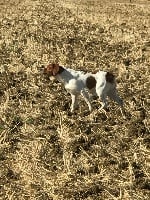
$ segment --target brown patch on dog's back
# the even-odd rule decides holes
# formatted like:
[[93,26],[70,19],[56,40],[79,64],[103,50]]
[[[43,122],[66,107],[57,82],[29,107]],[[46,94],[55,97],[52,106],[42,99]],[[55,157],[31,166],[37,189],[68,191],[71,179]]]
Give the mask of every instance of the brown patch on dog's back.
[[92,74],[95,74],[101,70],[98,69],[96,70],[93,71],[92,69]]
[[87,76],[86,83],[87,88],[91,90],[91,89],[95,88],[96,84],[96,80],[93,76],[89,76],[88,78]]
[[106,75],[106,81],[110,83],[114,83],[115,78],[113,74],[109,72],[107,72]]

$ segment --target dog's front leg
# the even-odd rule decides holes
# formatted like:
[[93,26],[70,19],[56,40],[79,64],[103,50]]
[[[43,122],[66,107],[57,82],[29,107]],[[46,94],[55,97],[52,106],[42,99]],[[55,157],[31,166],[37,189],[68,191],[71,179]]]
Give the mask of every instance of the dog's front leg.
[[90,113],[92,110],[92,108],[89,95],[87,91],[86,90],[82,90],[81,93],[81,94],[84,98],[89,108]]
[[72,101],[71,108],[71,112],[73,112],[77,106],[77,95],[71,94]]

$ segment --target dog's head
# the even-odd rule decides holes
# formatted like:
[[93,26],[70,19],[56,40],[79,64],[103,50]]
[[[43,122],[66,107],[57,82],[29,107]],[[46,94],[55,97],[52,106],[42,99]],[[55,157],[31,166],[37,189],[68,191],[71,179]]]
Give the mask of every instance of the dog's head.
[[56,76],[60,71],[61,66],[58,65],[60,64],[50,64],[44,68],[44,74],[48,75],[49,76]]

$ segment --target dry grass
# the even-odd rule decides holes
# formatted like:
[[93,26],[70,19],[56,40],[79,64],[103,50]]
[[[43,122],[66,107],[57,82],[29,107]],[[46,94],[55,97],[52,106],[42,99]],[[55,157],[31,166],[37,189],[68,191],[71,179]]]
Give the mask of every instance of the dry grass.
[[[23,199],[50,200],[78,200],[82,199],[91,200],[149,200],[150,191],[150,169],[149,104],[150,31],[149,1],[115,1],[105,1],[75,0],[57,1],[40,0],[12,1],[1,0],[0,13],[0,138],[0,199],[19,200]],[[70,98],[62,86],[54,81],[48,81],[39,70],[39,66],[56,60],[61,64],[77,69],[93,71],[97,69],[110,70],[117,74],[118,89],[125,103],[126,115],[125,120],[116,105],[110,101],[111,108],[107,115],[98,111],[99,101],[93,103],[95,109],[90,115],[87,111],[88,109],[82,98],[79,110],[72,115],[69,110]]]

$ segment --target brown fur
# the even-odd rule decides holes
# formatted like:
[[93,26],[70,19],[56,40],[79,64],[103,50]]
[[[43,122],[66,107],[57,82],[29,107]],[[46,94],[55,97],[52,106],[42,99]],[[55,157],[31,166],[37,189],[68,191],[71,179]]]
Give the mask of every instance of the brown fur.
[[96,84],[96,80],[93,76],[89,76],[86,80],[86,85],[89,90],[93,89],[94,87],[95,89]]
[[107,72],[106,77],[106,81],[110,83],[114,83],[115,78],[113,74],[109,72]]
[[60,64],[50,64],[44,69],[44,73],[49,75],[52,76],[56,76],[58,74],[62,73],[64,70],[64,68],[60,66],[58,65]]
[[92,74],[96,74],[98,71],[99,73],[99,69],[93,71],[92,69]]

